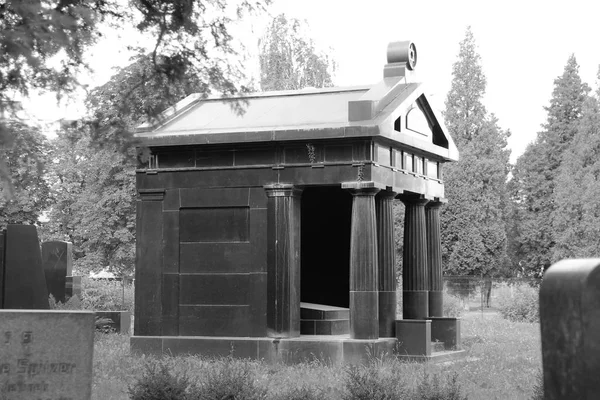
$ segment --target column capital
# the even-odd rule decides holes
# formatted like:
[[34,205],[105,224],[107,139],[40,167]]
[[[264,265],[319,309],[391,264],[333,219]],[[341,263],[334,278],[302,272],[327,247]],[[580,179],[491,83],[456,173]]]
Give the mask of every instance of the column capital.
[[296,186],[292,184],[285,184],[278,183],[265,185],[262,187],[266,190],[267,197],[288,197],[292,196],[296,197],[301,195],[303,189]]
[[448,200],[445,198],[441,198],[437,197],[430,201],[426,204],[426,208],[434,209],[439,208],[440,208],[444,205],[447,204]]
[[394,200],[398,193],[391,190],[382,190],[379,192],[379,196],[383,199],[389,199],[387,198]]
[[396,197],[403,202],[406,205],[410,204],[411,205],[424,206],[430,202],[430,200],[419,194],[402,194]]
[[375,182],[371,181],[356,181],[352,182],[342,182],[342,189],[347,189],[355,196],[373,196],[377,194],[381,189]]

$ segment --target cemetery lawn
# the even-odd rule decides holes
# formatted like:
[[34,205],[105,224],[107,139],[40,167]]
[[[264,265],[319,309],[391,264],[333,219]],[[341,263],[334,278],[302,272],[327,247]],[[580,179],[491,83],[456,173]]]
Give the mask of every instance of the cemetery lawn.
[[[470,312],[463,316],[462,325],[463,347],[466,351],[466,357],[462,360],[437,364],[400,363],[394,360],[379,360],[376,367],[382,370],[398,369],[407,386],[416,388],[425,373],[446,376],[456,373],[463,392],[470,399],[528,399],[532,396],[538,373],[541,369],[541,349],[539,324],[510,322],[501,318],[497,313]],[[129,352],[129,337],[125,335],[96,333],[94,359],[93,399],[128,399],[127,388],[144,372],[146,363],[156,361],[156,357],[131,356]],[[273,365],[252,361],[236,361],[237,365],[245,364],[254,374],[256,383],[268,390],[268,399],[277,399],[292,387],[308,387],[316,391],[322,399],[341,399],[347,374],[344,367],[326,365],[318,361],[294,366]],[[165,358],[170,370],[187,375],[193,382],[203,376],[203,372],[213,368],[223,360],[212,360],[194,356]]]

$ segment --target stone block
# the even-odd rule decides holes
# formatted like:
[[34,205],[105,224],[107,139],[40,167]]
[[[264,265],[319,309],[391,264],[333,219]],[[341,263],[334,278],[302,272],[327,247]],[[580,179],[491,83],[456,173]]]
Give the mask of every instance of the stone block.
[[82,283],[81,285],[82,276],[67,276],[65,282],[65,297],[68,298],[75,296],[81,297]]
[[75,311],[1,310],[0,316],[0,397],[4,400],[63,399],[76,399],[87,400],[91,398],[93,356],[94,312]]
[[41,247],[42,253],[42,263],[44,270],[47,288],[48,292],[53,296],[56,301],[64,303],[66,300],[66,277],[72,275],[72,243],[63,241],[49,241],[42,243]]
[[396,320],[396,337],[398,340],[398,346],[397,350],[400,355],[429,356],[431,355],[431,320]]
[[540,309],[542,352],[544,375],[544,399],[595,399],[600,397],[600,381],[597,374],[600,369],[600,259],[561,260],[546,271],[540,290]]
[[445,350],[459,350],[461,347],[461,330],[460,332],[461,322],[460,318],[444,317],[431,317],[431,340],[434,341],[443,342]]
[[48,294],[36,227],[31,225],[8,225],[5,231],[4,281],[3,286],[3,309],[49,309]]

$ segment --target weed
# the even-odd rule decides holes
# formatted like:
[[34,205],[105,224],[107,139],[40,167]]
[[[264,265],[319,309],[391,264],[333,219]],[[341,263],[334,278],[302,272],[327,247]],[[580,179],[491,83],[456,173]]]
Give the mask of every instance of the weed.
[[395,373],[387,373],[378,367],[377,363],[371,363],[366,366],[350,366],[346,369],[345,390],[343,397],[344,400],[392,400],[404,397],[406,390],[401,379]]
[[190,381],[185,375],[173,374],[166,363],[162,361],[156,362],[147,362],[145,370],[143,374],[133,385],[129,387],[128,392],[131,400],[184,400],[188,399],[188,391],[190,387]]
[[458,375],[455,373],[446,377],[445,381],[442,382],[438,374],[434,374],[431,378],[426,371],[418,385],[414,398],[421,400],[465,400],[468,398],[462,395],[462,391],[460,383],[458,381]]
[[205,374],[201,379],[192,392],[190,399],[207,400],[220,400],[224,399],[239,400],[258,400],[266,398],[266,389],[257,385],[253,369],[248,361],[236,360],[230,357],[226,357],[218,361],[209,369],[207,369]]

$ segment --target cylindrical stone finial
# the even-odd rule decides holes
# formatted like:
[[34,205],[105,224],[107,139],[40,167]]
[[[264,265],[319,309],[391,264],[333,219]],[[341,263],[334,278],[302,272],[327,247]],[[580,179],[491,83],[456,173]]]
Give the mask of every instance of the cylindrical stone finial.
[[410,70],[414,70],[416,66],[417,60],[417,53],[416,46],[410,41],[398,41],[389,43],[387,49],[387,60],[388,64],[397,63],[406,63],[406,67]]

